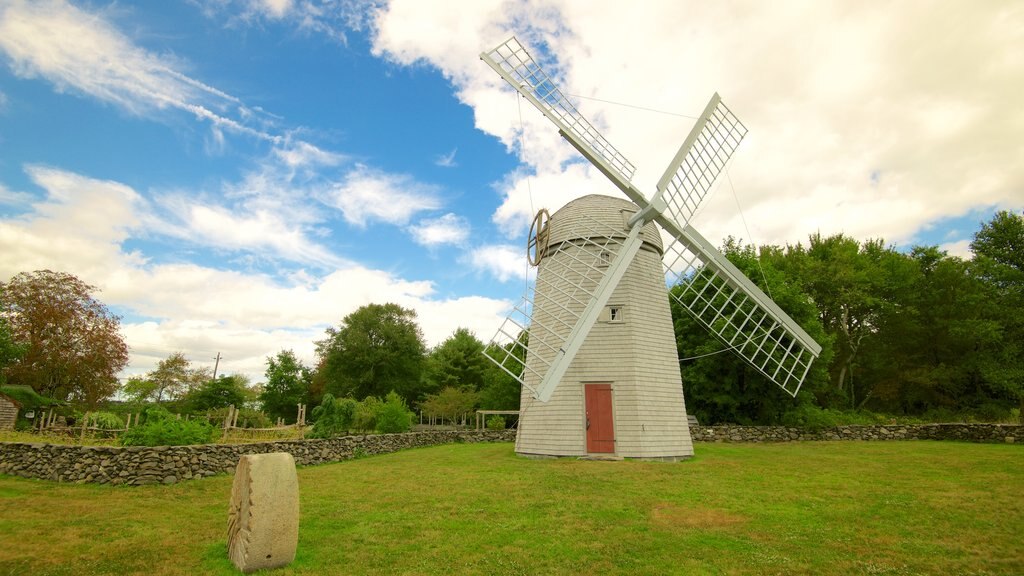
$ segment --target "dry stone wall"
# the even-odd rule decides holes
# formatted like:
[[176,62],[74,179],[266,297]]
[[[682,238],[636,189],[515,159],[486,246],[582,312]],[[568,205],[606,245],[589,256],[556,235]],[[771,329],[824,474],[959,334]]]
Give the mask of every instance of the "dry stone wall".
[[995,443],[1024,443],[1024,425],[986,424],[927,424],[923,425],[855,425],[818,429],[770,426],[691,426],[691,436],[695,442],[773,442],[847,440],[874,441],[883,440],[929,440]]
[[185,480],[233,472],[241,455],[283,452],[291,454],[298,465],[310,465],[347,460],[359,456],[388,453],[410,448],[462,442],[514,442],[515,430],[501,431],[446,431],[340,437],[336,438],[270,442],[246,444],[145,447],[74,446],[34,443],[0,443],[0,473],[63,482],[94,483],[120,485],[171,484]]
[[[72,446],[37,443],[0,443],[0,473],[63,482],[112,484],[116,485],[171,484],[191,479],[233,472],[241,455],[288,452],[300,466],[342,461],[365,455],[383,454],[411,448],[463,442],[514,442],[515,430],[421,432],[228,445],[137,447]],[[933,424],[929,425],[845,426],[818,430],[782,427],[738,426],[691,426],[690,431],[694,442],[771,442],[849,440],[871,441],[886,440],[932,440],[1024,444],[1024,426],[989,424]]]

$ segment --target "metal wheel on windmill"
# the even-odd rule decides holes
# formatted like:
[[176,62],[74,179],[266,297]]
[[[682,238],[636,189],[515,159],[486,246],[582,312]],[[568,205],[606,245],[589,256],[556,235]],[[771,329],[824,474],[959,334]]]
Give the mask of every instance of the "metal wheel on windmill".
[[[672,295],[687,312],[751,366],[795,397],[821,347],[793,320],[688,223],[747,130],[715,93],[648,198],[630,182],[636,168],[578,112],[514,37],[480,57],[557,127],[560,134],[630,199],[591,194],[571,202],[549,216],[545,209],[536,216],[528,239],[528,260],[538,268],[535,282],[496,333],[488,357],[523,385],[516,452],[528,456],[606,456],[648,459],[682,459],[693,455],[665,278],[682,288]],[[663,244],[659,226],[670,240]]]

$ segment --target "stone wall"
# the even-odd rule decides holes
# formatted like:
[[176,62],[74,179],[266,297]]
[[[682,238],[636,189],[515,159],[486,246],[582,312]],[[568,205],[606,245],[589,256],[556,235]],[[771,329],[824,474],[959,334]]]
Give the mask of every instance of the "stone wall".
[[800,441],[850,440],[872,441],[879,440],[935,440],[998,443],[1015,443],[1024,442],[1024,425],[986,424],[927,424],[923,425],[854,425],[820,429],[812,429],[770,426],[691,426],[691,436],[695,442],[777,442]]
[[[345,460],[365,455],[389,453],[409,448],[464,442],[511,442],[515,440],[515,430],[500,431],[438,431],[255,443],[250,444],[144,447],[73,446],[37,443],[0,443],[0,473],[63,482],[139,485],[161,483],[170,484],[190,479],[233,472],[241,455],[288,451],[299,465],[311,465]],[[690,426],[694,442],[774,442],[840,440],[940,440],[997,443],[1024,443],[1024,426],[989,424],[932,424],[923,425],[847,426],[817,430],[781,427],[722,426]]]
[[388,453],[410,448],[462,442],[512,442],[515,438],[515,430],[500,431],[452,431],[356,436],[334,438],[223,445],[140,447],[76,446],[35,443],[0,443],[0,473],[63,482],[140,485],[161,483],[168,484],[233,471],[241,455],[277,452],[289,452],[300,466],[340,461],[367,455]]

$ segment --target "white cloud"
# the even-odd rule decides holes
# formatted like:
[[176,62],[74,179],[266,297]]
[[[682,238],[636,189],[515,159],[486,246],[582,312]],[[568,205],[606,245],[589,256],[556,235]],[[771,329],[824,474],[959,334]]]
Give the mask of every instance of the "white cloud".
[[135,45],[100,14],[86,12],[61,0],[26,1],[12,0],[0,14],[0,50],[6,53],[13,71],[21,77],[44,77],[61,90],[70,89],[116,105],[134,114],[140,115],[169,108],[188,112],[217,126],[273,140],[273,136],[248,127],[214,110],[239,106],[238,99],[179,72],[182,63],[171,57],[154,54]]
[[470,227],[469,223],[465,218],[449,213],[438,218],[421,220],[418,224],[410,226],[409,230],[416,242],[425,246],[432,247],[446,244],[457,245],[463,244],[469,237]]
[[490,274],[503,283],[511,280],[527,278],[529,273],[525,250],[525,246],[516,246],[504,245],[488,245],[477,248],[469,252],[465,258],[465,262],[476,269]]
[[32,199],[32,196],[26,193],[13,191],[0,183],[0,205],[17,206],[28,204]]
[[449,153],[438,156],[435,160],[435,164],[440,167],[451,168],[459,166],[455,160],[455,157],[457,152],[457,148],[453,148]]
[[[33,166],[28,169],[33,181],[48,192],[45,200],[33,204],[28,215],[0,219],[0,281],[21,272],[47,268],[68,272],[101,289],[96,297],[127,318],[122,328],[131,349],[130,365],[125,374],[145,373],[172,352],[182,351],[196,363],[209,365],[217,352],[224,354],[221,371],[242,373],[261,381],[266,357],[282,349],[294,349],[306,363],[313,363],[312,342],[358,307],[373,302],[392,302],[416,310],[428,344],[434,346],[462,325],[482,334],[498,325],[508,302],[483,297],[438,298],[430,281],[402,279],[391,273],[346,263],[324,275],[302,270],[280,278],[189,263],[152,262],[125,248],[125,242],[161,233],[152,207],[130,188],[117,182],[98,180],[52,168]],[[259,247],[258,236],[275,233],[273,221],[239,219],[220,209],[209,209],[194,230],[205,230],[212,236],[217,225],[229,230],[215,242],[249,248]],[[294,246],[286,243],[272,248],[284,252]]]
[[204,1],[191,0],[196,3],[206,16],[212,18],[225,18],[230,26],[260,26],[266,21],[277,23],[286,23],[304,32],[323,34],[332,40],[343,44],[347,43],[346,29],[359,29],[365,26],[371,7],[378,4],[380,0],[273,0],[208,0]]
[[[493,218],[507,234],[522,229],[529,213],[526,179],[531,174],[534,204],[549,192],[538,192],[538,182],[564,182],[553,201],[607,188],[603,175],[564,164],[579,155],[561,141],[553,127],[525,102],[517,103],[495,74],[475,57],[516,33],[568,94],[580,94],[579,108],[639,169],[634,181],[647,195],[690,129],[692,120],[609,104],[613,102],[696,115],[716,90],[751,131],[730,167],[731,185],[724,181],[694,223],[711,241],[746,233],[731,194],[734,187],[756,242],[796,242],[815,231],[900,241],[910,238],[928,223],[988,205],[1015,206],[1024,202],[1024,110],[1017,101],[1024,90],[1024,13],[1007,2],[956,4],[937,11],[912,3],[883,6],[858,2],[761,4],[657,2],[638,10],[621,10],[616,2],[474,3],[470,6],[395,0],[377,12],[374,51],[400,64],[426,63],[438,67],[455,85],[459,99],[474,109],[476,125],[519,153],[528,169],[517,171],[500,187],[506,199]],[[622,35],[623,30],[645,30],[642,35]]]
[[346,221],[361,228],[373,221],[378,221],[401,225],[406,224],[412,216],[419,212],[439,208],[441,204],[436,187],[418,182],[408,175],[390,174],[362,165],[358,165],[345,175],[342,181],[327,192],[325,202],[341,210]]
[[963,239],[939,245],[939,249],[945,251],[951,256],[959,257],[965,259],[969,259],[973,257],[973,253],[970,247],[972,239]]

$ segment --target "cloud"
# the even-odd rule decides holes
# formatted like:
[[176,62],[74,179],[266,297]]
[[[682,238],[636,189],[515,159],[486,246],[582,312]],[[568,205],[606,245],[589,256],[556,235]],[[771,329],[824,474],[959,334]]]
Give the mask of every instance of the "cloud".
[[238,99],[181,72],[183,64],[172,57],[155,54],[137,46],[98,13],[90,13],[60,0],[25,1],[13,0],[0,12],[0,51],[5,53],[15,74],[25,78],[40,77],[52,82],[59,90],[72,90],[115,105],[133,114],[141,116],[169,108],[187,112],[216,126],[274,141],[277,137],[245,125],[241,121],[227,117],[222,111],[242,105]]
[[457,167],[458,165],[455,158],[457,152],[457,148],[453,148],[448,154],[444,154],[439,156],[435,159],[435,165],[442,167],[449,168]]
[[346,174],[340,183],[335,184],[326,193],[325,202],[341,211],[346,221],[358,227],[365,227],[369,222],[377,221],[404,226],[417,212],[436,209],[441,206],[441,200],[437,197],[438,189],[434,186],[418,182],[409,175],[390,174],[360,164]]
[[[656,3],[644,10],[616,11],[614,2],[482,3],[456,6],[397,0],[379,8],[375,16],[374,52],[401,65],[433,65],[452,81],[460,100],[473,108],[476,127],[498,138],[525,163],[498,186],[505,199],[493,219],[507,235],[522,229],[533,202],[550,194],[557,206],[571,197],[608,189],[604,176],[571,163],[580,156],[559,138],[553,126],[525,102],[518,102],[501,80],[475,57],[515,33],[567,94],[572,94],[581,112],[639,168],[634,183],[647,195],[692,126],[694,120],[640,109],[647,108],[696,116],[715,90],[751,130],[716,191],[693,223],[712,241],[746,232],[736,206],[738,198],[756,243],[798,242],[814,231],[902,241],[931,222],[988,205],[1015,206],[1024,202],[1024,138],[1024,110],[1017,101],[1024,90],[1024,13],[1007,3],[966,3],[934,11],[913,3],[886,7],[856,2],[770,5],[722,3]],[[643,35],[622,36],[622,29],[645,30]],[[544,183],[561,184],[553,193]]]
[[29,194],[22,192],[13,191],[6,187],[0,182],[0,205],[17,206],[26,205],[34,198]]
[[530,273],[527,264],[526,256],[524,247],[503,244],[482,246],[469,252],[463,260],[475,269],[488,273],[502,282],[527,278]]
[[452,213],[448,213],[438,218],[421,220],[418,224],[410,226],[409,230],[416,242],[424,246],[433,247],[446,244],[457,245],[463,244],[468,238],[470,230],[470,224],[466,219]]
[[[122,183],[91,178],[51,167],[29,166],[30,179],[47,193],[20,217],[0,217],[0,281],[24,271],[51,269],[66,271],[101,289],[97,297],[124,318],[122,328],[131,352],[129,374],[145,373],[173,351],[183,351],[193,361],[207,364],[218,351],[224,355],[221,370],[246,374],[256,381],[262,380],[266,357],[282,349],[294,349],[304,362],[313,363],[313,341],[358,307],[373,302],[392,302],[416,310],[428,345],[436,345],[460,326],[482,333],[497,325],[509,304],[503,300],[473,296],[439,299],[431,281],[401,278],[391,273],[346,262],[322,275],[303,269],[278,277],[187,262],[151,261],[128,247],[133,241],[161,242],[168,224],[160,225],[159,209]],[[276,233],[273,218],[238,217],[225,210],[185,204],[199,222],[191,231],[211,235],[210,241],[244,250],[257,250],[262,246],[285,254],[302,243],[288,234],[266,241],[258,237]]]
[[350,29],[359,30],[368,24],[368,14],[372,12],[372,8],[381,2],[377,0],[217,0],[213,2],[195,2],[208,18],[224,18],[230,26],[244,27],[261,26],[268,23],[290,25],[303,32],[321,34],[338,43],[347,44],[346,31]]
[[969,259],[973,257],[973,252],[970,247],[972,240],[970,239],[964,239],[942,244],[939,247],[940,250],[947,252],[947,255],[959,257],[965,259]]

